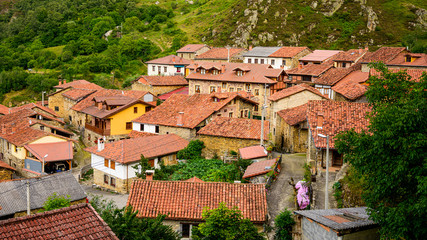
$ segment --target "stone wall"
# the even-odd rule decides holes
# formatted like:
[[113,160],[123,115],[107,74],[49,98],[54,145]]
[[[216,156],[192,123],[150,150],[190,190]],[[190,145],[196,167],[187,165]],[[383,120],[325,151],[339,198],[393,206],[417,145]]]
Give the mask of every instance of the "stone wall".
[[189,141],[193,140],[196,136],[196,130],[194,129],[185,128],[179,127],[163,126],[159,126],[159,133],[160,135],[173,133]]
[[224,156],[232,150],[237,152],[241,148],[250,146],[259,145],[260,140],[245,139],[231,138],[212,136],[204,135],[198,135],[196,138],[204,142],[205,146],[202,152],[203,156],[209,159],[214,157],[216,155],[220,157]]
[[[103,136],[92,131],[87,129],[86,128],[83,132],[82,137],[84,144],[88,147],[94,146],[96,145],[95,140],[96,140],[104,136]],[[121,135],[115,135],[105,136],[106,140],[106,142],[108,142],[117,141],[129,138],[128,134],[123,134]]]
[[[21,212],[18,212],[14,214],[14,218],[19,217],[27,216],[27,212],[25,211]],[[79,200],[75,201],[73,201],[72,200],[71,205],[78,205],[76,204],[86,203],[86,198],[84,199]],[[39,213],[39,212],[44,209],[42,208],[37,208],[39,209],[34,209],[30,210],[30,213],[33,214]]]
[[[285,121],[281,120],[282,131],[281,133],[283,137],[283,149],[287,152],[292,152],[290,153],[298,152],[298,153],[307,151],[308,143],[308,129],[303,127],[305,125],[303,124],[299,124],[294,126],[288,125]],[[282,144],[281,141],[281,137],[279,143],[277,144]]]
[[[65,119],[67,112],[64,108],[64,99],[65,99],[62,94],[63,93],[67,91],[69,91],[69,89],[67,90],[61,91],[49,96],[48,101],[48,107],[53,110],[56,111],[54,112],[60,116],[60,117]],[[58,107],[58,111],[55,110],[55,107]]]
[[[125,179],[121,179],[114,176],[112,176],[102,171],[98,170],[94,168],[93,179],[95,184],[100,187],[116,191],[120,193],[128,193],[130,189],[132,182],[132,181],[137,178],[131,178],[127,180]],[[104,182],[104,175],[108,175],[110,177],[114,177],[116,181],[115,187],[108,184]]]
[[145,91],[147,91],[151,93],[156,96],[166,93],[167,93],[185,86],[186,85],[170,86],[156,86],[146,85],[136,81],[132,85],[132,90]]

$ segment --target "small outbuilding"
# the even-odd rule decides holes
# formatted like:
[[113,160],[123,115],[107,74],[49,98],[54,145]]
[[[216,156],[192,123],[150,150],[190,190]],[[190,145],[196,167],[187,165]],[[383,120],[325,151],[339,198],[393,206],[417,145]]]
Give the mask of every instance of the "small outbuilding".
[[277,161],[277,159],[269,159],[271,160],[267,160],[256,162],[248,166],[242,178],[248,180],[252,183],[265,183],[267,178],[266,174],[274,170],[275,165]]
[[256,161],[256,162],[264,160],[266,160],[268,155],[267,152],[263,146],[257,145],[255,146],[253,146],[241,148],[239,150],[239,154],[242,159]]

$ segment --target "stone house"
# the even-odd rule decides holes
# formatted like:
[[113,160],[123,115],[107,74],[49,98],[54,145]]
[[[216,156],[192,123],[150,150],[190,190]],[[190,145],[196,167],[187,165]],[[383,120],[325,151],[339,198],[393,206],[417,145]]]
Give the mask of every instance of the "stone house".
[[34,214],[27,216],[0,221],[0,235],[3,240],[28,239],[58,239],[58,236],[65,236],[69,239],[94,239],[119,240],[110,228],[104,221],[90,204],[86,203],[74,205],[72,206]]
[[259,64],[270,64],[273,68],[286,70],[294,68],[298,66],[300,57],[301,58],[312,52],[309,48],[305,47],[292,47],[286,46],[284,47],[256,47],[243,54],[244,59],[244,63]]
[[338,101],[361,102],[367,102],[365,94],[367,90],[368,86],[367,81],[370,75],[368,72],[363,72],[358,70],[350,73],[344,77],[333,86],[332,85],[331,91],[333,95],[334,100]]
[[308,135],[307,112],[307,103],[296,107],[284,109],[277,112],[277,133],[280,138],[277,138],[276,145],[280,147],[284,151],[293,153],[296,152],[306,152],[308,145]]
[[180,75],[184,76],[186,66],[188,66],[191,62],[191,61],[174,55],[170,55],[168,56],[152,60],[146,62],[147,66],[147,71],[149,76],[173,76]]
[[228,208],[236,207],[242,211],[243,217],[249,219],[261,232],[267,220],[267,208],[266,193],[264,184],[250,184],[215,182],[183,181],[165,181],[135,180],[132,185],[128,200],[128,204],[138,211],[137,217],[142,218],[154,218],[161,214],[167,215],[163,223],[172,227],[175,231],[179,232],[183,239],[191,239],[191,231],[193,226],[197,226],[203,222],[202,215],[203,210],[207,207],[211,209],[217,208],[221,202],[225,203]]
[[[244,147],[252,146],[257,144],[259,145],[261,141],[261,120],[221,117],[216,117],[200,130],[197,133],[197,138],[205,143],[205,147],[202,151],[202,155],[207,158],[212,158],[215,156],[223,157],[229,155],[230,151],[235,151],[235,152]],[[264,125],[264,144],[268,142],[269,122],[265,120]]]
[[348,68],[356,64],[364,56],[368,53],[368,49],[366,48],[364,49],[349,49],[351,50],[341,52],[333,56],[332,59],[335,68]]
[[168,98],[167,100],[150,112],[140,117],[133,120],[133,130],[136,131],[160,134],[165,134],[174,133],[188,141],[193,140],[196,136],[196,132],[208,123],[213,117],[222,116],[233,118],[252,118],[254,109],[258,105],[253,100],[243,97],[237,93],[233,92],[231,93],[218,93],[206,94],[184,95],[175,94]]
[[343,52],[339,50],[314,50],[314,51],[299,59],[299,63],[300,65],[315,64],[320,64],[330,59],[335,55],[341,52]]
[[[13,173],[17,170],[16,169],[12,167],[8,164],[5,162],[3,162],[3,159],[0,159],[0,182],[4,180],[11,180],[12,178]],[[0,156],[1,157],[4,155],[2,154]]]
[[369,121],[366,117],[372,109],[367,103],[325,101],[313,100],[308,103],[307,119],[309,131],[308,138],[307,160],[312,166],[321,167],[326,167],[326,153],[327,143],[326,138],[321,137],[320,133],[325,136],[329,136],[329,165],[339,167],[343,166],[343,160],[342,155],[338,153],[335,147],[335,136],[341,132],[353,129],[357,132],[361,132],[363,130],[368,130]]
[[149,92],[157,96],[162,94],[167,93],[180,88],[188,86],[188,83],[182,75],[177,75],[175,76],[141,76],[135,80],[133,82],[132,86],[132,90],[145,91]]
[[294,235],[296,240],[319,240],[328,239],[335,240],[343,239],[366,240],[375,240],[380,239],[379,230],[379,225],[374,222],[370,219],[365,207],[359,207],[357,208],[327,209],[323,210],[306,210],[294,211],[296,218],[296,227],[299,231],[299,235]]
[[261,183],[264,184],[266,183],[268,176],[267,178],[266,174],[274,170],[275,165],[277,161],[277,159],[269,159],[271,160],[266,160],[255,162],[248,166],[242,178],[249,181],[253,184]]
[[194,60],[198,61],[199,62],[203,61],[218,62],[243,62],[243,57],[242,55],[248,51],[242,48],[227,48],[223,47],[221,48],[213,48],[195,57]]
[[[245,91],[255,101],[259,103],[264,102],[264,96],[269,97],[272,91],[273,86],[282,82],[285,76],[285,72],[281,69],[274,69],[270,66],[266,64],[223,63],[206,62],[199,63],[195,63],[187,67],[187,79],[189,82],[189,95],[200,94],[208,94],[214,92],[240,92]],[[260,108],[255,108],[253,115],[259,117],[262,115]],[[267,117],[269,109],[267,109]]]
[[[409,53],[405,47],[382,47],[380,48],[374,52],[369,52],[362,57],[359,62],[361,63],[361,71],[364,72],[369,72],[371,68],[367,65],[372,62],[382,62],[386,64],[394,59],[400,54],[404,54]],[[401,62],[400,59],[399,62]]]
[[278,112],[283,110],[297,107],[307,103],[310,100],[327,100],[328,98],[322,95],[319,91],[308,85],[304,83],[297,85],[287,88],[275,93],[269,97],[270,105],[270,117],[269,117],[271,124],[270,128],[271,140],[274,145],[280,149],[293,151],[285,147],[285,143],[284,138],[289,138],[289,132],[284,132],[284,128],[287,122],[283,122],[282,118],[278,117]]
[[187,45],[183,47],[176,51],[178,57],[188,60],[193,60],[199,55],[210,50],[210,47],[204,44],[187,44]]
[[94,170],[94,183],[99,186],[119,192],[124,193],[128,193],[132,181],[137,178],[136,174],[138,170],[132,168],[139,163],[142,154],[148,160],[152,167],[159,168],[161,162],[166,165],[177,164],[176,153],[184,148],[188,145],[188,141],[174,134],[162,135],[148,136],[137,138],[126,139],[105,144],[103,139],[98,139],[98,146],[87,148],[84,150],[91,153],[91,165]]
[[[72,205],[88,202],[86,194],[71,172],[62,172],[49,175],[35,177],[24,179],[20,179],[9,181],[0,182],[0,189],[4,192],[8,192],[8,194],[3,194],[0,200],[0,220],[19,217],[27,215],[27,188],[23,187],[29,182],[29,187],[31,203],[30,206],[31,214],[37,213],[42,209],[47,198],[55,193],[60,196],[69,196]],[[0,229],[1,227],[1,220],[0,222]]]
[[[64,124],[61,120],[42,114],[30,109],[26,108],[0,117],[0,124],[1,128],[0,137],[0,151],[2,160],[17,170],[20,175],[27,177],[31,177],[41,175],[43,168],[43,161],[45,172],[51,172],[55,170],[67,170],[71,169],[71,161],[73,157],[73,140],[54,133],[59,133],[56,129],[61,129],[61,132],[67,132],[58,127],[52,127],[51,131],[46,131],[48,126]],[[37,124],[41,124],[40,126],[45,128],[44,130],[36,128]]]
[[426,71],[427,71],[427,54],[423,53],[415,53],[401,52],[395,57],[389,61],[386,62],[387,67],[393,69],[420,69]]

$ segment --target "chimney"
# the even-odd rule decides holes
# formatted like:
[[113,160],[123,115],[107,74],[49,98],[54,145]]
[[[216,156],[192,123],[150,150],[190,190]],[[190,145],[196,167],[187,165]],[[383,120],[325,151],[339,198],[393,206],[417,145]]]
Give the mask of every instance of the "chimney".
[[183,118],[184,112],[180,112],[178,113],[177,122],[177,126],[183,126]]
[[362,54],[363,53],[363,49],[361,47],[359,50],[359,54]]
[[175,63],[175,56],[172,57],[172,62]]
[[104,150],[105,146],[105,142],[103,138],[101,138],[103,137],[99,138],[97,144],[98,147],[97,151],[99,152],[103,150]]
[[63,80],[59,79],[59,84],[57,85],[62,85],[62,81]]
[[100,103],[97,103],[97,106],[99,110],[102,110],[102,102],[98,102]]
[[253,48],[251,44],[249,47],[249,51],[251,51]]
[[15,133],[16,131],[16,127],[14,125],[12,128],[12,133]]
[[149,181],[153,181],[153,177],[154,177],[155,170],[146,170],[145,172],[146,176],[146,180]]
[[221,73],[225,73],[225,64],[222,64],[221,67]]
[[2,134],[6,134],[7,132],[7,128],[6,130],[5,124],[2,124]]
[[63,81],[63,84],[66,84],[67,83],[65,78]]

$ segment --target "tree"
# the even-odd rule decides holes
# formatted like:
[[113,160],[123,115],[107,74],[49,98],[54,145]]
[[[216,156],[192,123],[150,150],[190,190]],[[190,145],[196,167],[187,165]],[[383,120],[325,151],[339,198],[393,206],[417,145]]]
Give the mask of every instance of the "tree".
[[209,207],[205,209],[202,214],[203,219],[205,222],[200,224],[197,228],[193,228],[192,233],[192,238],[195,240],[199,240],[203,239],[210,240],[232,240],[236,239],[243,240],[254,240],[265,239],[260,232],[259,234],[257,229],[252,222],[248,219],[244,219],[242,213],[236,206],[231,209],[227,208],[226,203],[220,203],[217,209],[210,210]]
[[205,146],[202,140],[192,140],[184,149],[180,150],[177,154],[177,158],[180,159],[185,159],[187,160],[201,158],[202,150]]
[[286,209],[285,209],[276,216],[275,221],[275,230],[276,228],[274,239],[279,240],[292,240],[292,236],[291,231],[292,231],[292,227],[295,223],[295,221],[292,216],[292,212]]
[[150,170],[154,169],[150,164],[148,159],[146,159],[141,153],[141,158],[139,163],[136,165],[131,167],[133,167],[136,171],[137,169],[136,173],[135,173],[138,178],[145,179],[146,177],[146,170]]
[[427,228],[425,228],[425,217],[427,209],[427,93],[427,76],[425,72],[418,82],[414,80],[405,72],[392,73],[382,64],[371,65],[381,72],[381,77],[371,77],[369,81],[369,87],[366,95],[372,107],[372,112],[369,116],[370,124],[368,130],[360,133],[350,131],[337,136],[336,146],[339,152],[344,154],[344,159],[352,164],[359,174],[363,175],[364,179],[363,199],[367,206],[371,218],[381,226],[380,232],[385,239],[425,239],[427,235]]
[[69,195],[66,196],[68,197],[61,196],[56,193],[53,193],[52,195],[48,197],[43,206],[43,211],[48,211],[61,208],[68,207],[71,205],[71,200]]

